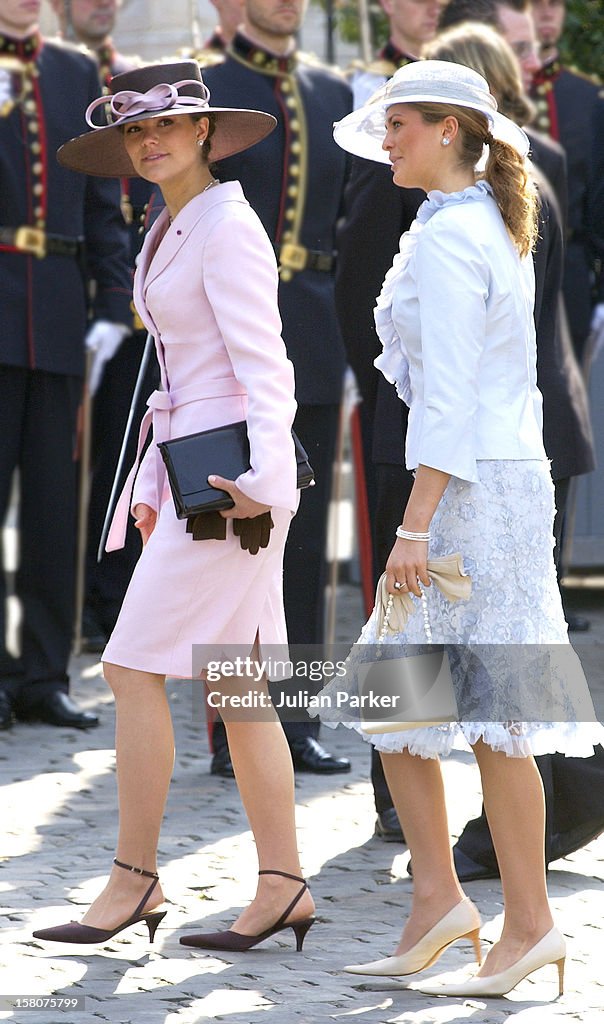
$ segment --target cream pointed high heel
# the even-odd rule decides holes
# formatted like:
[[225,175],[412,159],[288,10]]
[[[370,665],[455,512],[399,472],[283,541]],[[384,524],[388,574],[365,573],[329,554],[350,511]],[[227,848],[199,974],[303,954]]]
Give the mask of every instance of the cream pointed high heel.
[[403,954],[360,965],[351,965],[344,967],[344,971],[353,974],[380,976],[399,976],[416,973],[432,965],[450,944],[461,938],[469,938],[473,941],[478,965],[482,963],[479,933],[481,922],[477,909],[467,896],[445,915],[409,950]]
[[412,986],[415,990],[431,995],[500,997],[512,990],[526,977],[541,968],[550,964],[556,964],[558,969],[559,987],[558,996],[563,994],[564,969],[566,953],[565,940],[559,931],[554,927],[522,957],[515,964],[503,971],[493,975],[484,977],[476,976],[462,983],[438,985],[438,979],[434,979],[434,984],[417,982]]

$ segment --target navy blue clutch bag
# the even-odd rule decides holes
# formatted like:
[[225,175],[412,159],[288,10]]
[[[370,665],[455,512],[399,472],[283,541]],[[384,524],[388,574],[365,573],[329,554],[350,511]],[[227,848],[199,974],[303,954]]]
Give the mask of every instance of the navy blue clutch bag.
[[[218,511],[232,507],[234,503],[228,492],[212,487],[207,481],[208,475],[214,472],[232,481],[250,469],[250,454],[246,420],[178,438],[157,443],[164,461],[178,519],[185,519],[205,512]],[[293,430],[297,468],[297,487],[301,489],[314,484],[314,473],[308,459],[308,455]]]

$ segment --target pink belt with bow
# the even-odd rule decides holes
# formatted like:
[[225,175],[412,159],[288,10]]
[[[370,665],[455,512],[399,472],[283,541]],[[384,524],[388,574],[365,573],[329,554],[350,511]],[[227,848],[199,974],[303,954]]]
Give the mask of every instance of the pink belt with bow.
[[[105,547],[106,551],[116,550],[124,547],[132,493],[142,451],[151,425],[153,429],[153,444],[170,438],[170,414],[174,409],[200,400],[227,397],[247,396],[246,390],[235,377],[231,376],[207,381],[201,384],[193,384],[169,391],[157,390],[152,393],[147,402],[148,409],[142,420],[139,433],[136,457],[127,477],[115,508]],[[165,474],[164,466],[159,452],[156,447],[155,454],[155,461],[157,492],[157,510],[159,514]]]

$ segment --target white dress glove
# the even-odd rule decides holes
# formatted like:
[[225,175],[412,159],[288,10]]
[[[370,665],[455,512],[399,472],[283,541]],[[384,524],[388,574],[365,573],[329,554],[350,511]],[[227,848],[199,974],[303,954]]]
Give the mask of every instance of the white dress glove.
[[0,68],[0,116],[8,116],[14,105],[14,98],[12,84],[11,74],[8,69]]
[[103,375],[105,364],[114,356],[125,337],[131,333],[130,329],[123,324],[111,322],[104,320],[97,320],[92,324],[85,337],[85,349],[94,353],[90,375],[89,386],[90,393],[94,396],[99,386]]
[[591,353],[591,359],[593,363],[604,347],[604,302],[595,305],[593,312],[591,323],[591,332],[593,337],[593,341]]

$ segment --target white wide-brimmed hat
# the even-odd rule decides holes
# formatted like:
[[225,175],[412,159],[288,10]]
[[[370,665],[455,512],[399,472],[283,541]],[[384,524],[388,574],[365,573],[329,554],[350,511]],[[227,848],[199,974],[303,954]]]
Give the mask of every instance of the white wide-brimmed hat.
[[420,60],[404,66],[396,71],[392,78],[361,107],[334,124],[334,139],[340,147],[353,154],[370,160],[389,163],[389,154],[381,148],[385,133],[385,113],[388,107],[401,103],[442,103],[473,109],[485,115],[492,136],[509,144],[524,158],[529,152],[529,139],[521,128],[497,110],[497,102],[489,90],[487,81],[479,74],[466,66],[447,61],[431,60]]
[[[129,122],[159,117],[163,112],[172,116],[192,114],[214,115],[215,129],[211,139],[210,162],[218,161],[246,149],[265,138],[276,127],[276,119],[266,112],[239,108],[214,107],[210,105],[210,91],[203,82],[198,62],[191,60],[177,62],[143,66],[115,76],[110,82],[110,94],[94,100],[86,110],[86,121],[93,130],[67,142],[57,152],[59,163],[73,170],[101,177],[133,177],[136,172],[126,151],[120,129]],[[109,123],[95,124],[93,116],[98,106],[109,106]]]

